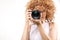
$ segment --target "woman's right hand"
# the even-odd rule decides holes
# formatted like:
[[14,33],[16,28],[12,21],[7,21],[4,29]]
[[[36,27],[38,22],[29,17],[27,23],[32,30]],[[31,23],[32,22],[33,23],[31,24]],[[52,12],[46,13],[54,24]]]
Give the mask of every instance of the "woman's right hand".
[[25,16],[26,21],[25,22],[24,33],[23,31],[22,39],[20,40],[29,40],[29,36],[30,28],[29,19],[30,21],[30,15],[31,11],[30,13],[31,10],[27,10]]
[[30,9],[28,10],[26,10],[25,19],[26,17],[25,25],[25,29],[26,27],[28,31],[30,31],[31,25],[30,21],[31,22],[30,18],[31,19],[30,15],[31,15],[32,10]]

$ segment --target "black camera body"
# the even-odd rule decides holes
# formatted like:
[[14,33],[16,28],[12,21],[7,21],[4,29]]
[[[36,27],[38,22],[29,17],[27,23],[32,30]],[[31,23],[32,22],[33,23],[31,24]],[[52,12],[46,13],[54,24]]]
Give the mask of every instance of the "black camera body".
[[38,10],[33,10],[31,15],[33,19],[40,19],[41,15],[40,13],[42,13]]

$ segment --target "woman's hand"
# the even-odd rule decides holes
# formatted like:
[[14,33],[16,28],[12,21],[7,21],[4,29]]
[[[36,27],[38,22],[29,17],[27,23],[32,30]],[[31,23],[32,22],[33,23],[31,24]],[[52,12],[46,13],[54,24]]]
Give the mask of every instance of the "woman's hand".
[[27,10],[25,15],[26,17],[25,25],[24,30],[22,37],[22,39],[20,40],[29,40],[29,36],[30,38],[29,34],[30,30],[31,27],[29,23],[30,19],[30,15],[31,11],[30,9],[28,10]]
[[30,31],[31,25],[30,21],[31,23],[31,15],[30,17],[32,10],[30,9],[28,10],[26,10],[26,15],[25,13],[26,18],[25,16],[26,19],[25,24],[25,28],[28,28],[26,29]]

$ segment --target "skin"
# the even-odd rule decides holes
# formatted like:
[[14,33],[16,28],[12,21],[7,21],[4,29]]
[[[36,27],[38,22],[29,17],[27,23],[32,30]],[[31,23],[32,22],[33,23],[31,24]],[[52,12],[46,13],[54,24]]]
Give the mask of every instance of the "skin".
[[32,21],[38,25],[38,29],[41,35],[42,39],[43,40],[57,40],[56,37],[56,27],[53,25],[56,25],[52,22],[49,23],[50,28],[49,35],[47,35],[44,31],[43,27],[41,26],[43,23],[44,20],[45,22],[46,14],[45,12],[41,14],[41,16],[42,14],[41,19],[37,20],[32,19],[30,15],[32,10],[28,9],[30,10],[26,11],[26,21],[24,31],[22,37],[22,39],[20,40],[31,40],[29,38],[29,34],[31,26],[31,24],[29,24],[29,21]]

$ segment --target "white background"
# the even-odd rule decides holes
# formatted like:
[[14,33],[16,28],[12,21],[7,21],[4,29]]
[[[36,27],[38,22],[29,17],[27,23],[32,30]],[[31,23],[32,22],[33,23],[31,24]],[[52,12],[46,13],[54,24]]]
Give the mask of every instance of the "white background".
[[[25,21],[25,13],[24,15],[25,11],[25,7],[28,1],[29,0],[0,0],[0,40],[21,40],[21,37],[23,32]],[[58,35],[57,33],[58,37],[58,40],[59,40],[60,34],[60,26],[59,28],[60,24],[60,0],[54,0],[56,8],[56,10],[55,14],[56,12],[55,17],[55,21],[58,26],[57,25],[58,31]]]

